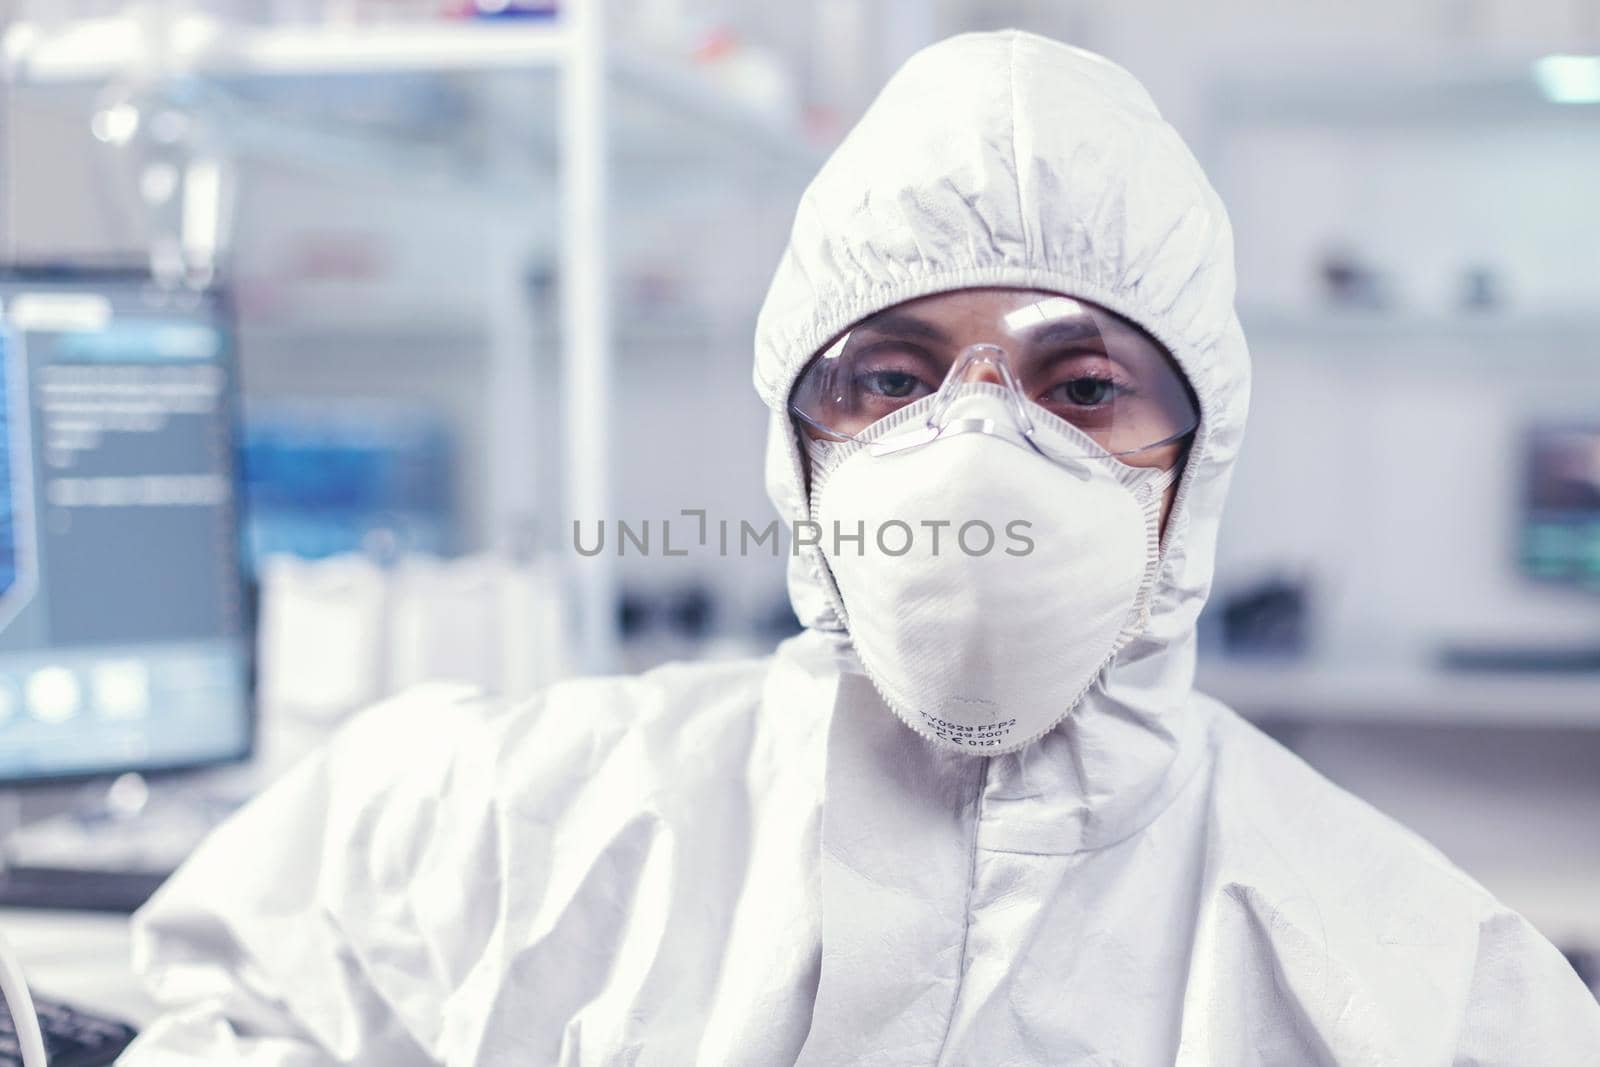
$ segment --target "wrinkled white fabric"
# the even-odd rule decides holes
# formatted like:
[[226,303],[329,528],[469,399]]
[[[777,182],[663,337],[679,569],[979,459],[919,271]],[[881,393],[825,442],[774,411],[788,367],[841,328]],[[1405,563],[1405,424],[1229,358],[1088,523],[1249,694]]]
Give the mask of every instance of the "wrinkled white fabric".
[[1014,754],[977,758],[932,747],[887,711],[858,666],[823,558],[810,552],[792,569],[791,592],[808,630],[764,661],[669,666],[638,677],[566,682],[521,705],[415,699],[375,708],[219,831],[137,918],[138,963],[173,1009],[124,1057],[126,1065],[743,1065],[1594,1064],[1600,1011],[1555,949],[1426,844],[1326,781],[1227,710],[1192,692],[1195,617],[1206,594],[1227,475],[1242,433],[1249,368],[1234,313],[1228,223],[1193,160],[1131,77],[1107,61],[1024,33],[956,37],[918,54],[893,80],[808,190],[758,327],[756,382],[773,411],[769,485],[785,517],[808,512],[797,439],[780,411],[798,369],[831,335],[868,312],[924,292],[983,283],[1054,289],[1096,301],[1138,322],[1172,350],[1199,396],[1202,422],[1172,514],[1149,622],[1060,726]]
[[927,414],[938,396],[910,405],[850,442],[809,441],[812,510],[823,556],[848,614],[851,644],[888,708],[932,743],[970,754],[999,754],[1030,744],[1069,715],[1122,644],[1141,633],[1159,560],[1161,495],[1173,472],[1129,466],[1106,455],[1086,460],[1097,448],[1085,434],[1042,409],[1034,415],[1032,446],[1013,427],[1003,385],[976,382],[951,395],[951,426],[966,422],[988,430],[958,430],[905,449],[895,442],[927,438]]

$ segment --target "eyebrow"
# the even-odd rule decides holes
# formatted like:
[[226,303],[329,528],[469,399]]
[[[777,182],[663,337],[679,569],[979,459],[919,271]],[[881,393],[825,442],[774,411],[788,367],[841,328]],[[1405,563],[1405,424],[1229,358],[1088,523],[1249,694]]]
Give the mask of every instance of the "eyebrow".
[[1030,345],[1043,345],[1085,340],[1103,340],[1103,334],[1097,323],[1088,315],[1055,320],[1027,334],[1027,339]]
[[880,333],[914,337],[942,344],[948,344],[950,340],[949,335],[936,325],[907,312],[885,311],[871,317],[858,327]]

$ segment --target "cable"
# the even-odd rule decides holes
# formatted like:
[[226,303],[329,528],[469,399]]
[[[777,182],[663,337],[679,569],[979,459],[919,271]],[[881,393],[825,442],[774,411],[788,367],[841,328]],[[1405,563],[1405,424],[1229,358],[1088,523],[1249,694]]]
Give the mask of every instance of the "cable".
[[0,992],[10,1012],[21,1054],[23,1067],[48,1067],[43,1039],[32,999],[14,951],[8,941],[0,934]]

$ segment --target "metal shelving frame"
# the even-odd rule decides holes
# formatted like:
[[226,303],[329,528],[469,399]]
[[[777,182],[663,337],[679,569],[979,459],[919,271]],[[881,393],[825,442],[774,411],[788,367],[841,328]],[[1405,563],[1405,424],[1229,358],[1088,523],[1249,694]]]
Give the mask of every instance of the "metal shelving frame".
[[[233,26],[196,14],[125,16],[11,24],[0,41],[6,79],[18,85],[97,82],[120,76],[157,74],[263,78],[554,69],[558,78],[557,163],[560,212],[560,343],[561,525],[611,517],[612,491],[610,444],[614,350],[609,287],[607,113],[611,81],[670,102],[676,110],[785,165],[810,157],[794,130],[781,129],[708,88],[690,73],[658,61],[622,59],[607,52],[604,0],[573,0],[547,20],[353,25]],[[486,410],[495,427],[492,438],[530,444],[533,330],[517,284],[496,285],[489,317]],[[604,554],[585,560],[571,553],[568,588],[574,605],[574,665],[582,672],[604,672],[617,666],[614,568]],[[536,506],[537,488],[520,467],[526,456],[488,457],[494,522]],[[515,270],[516,250],[506,249],[496,269]]]

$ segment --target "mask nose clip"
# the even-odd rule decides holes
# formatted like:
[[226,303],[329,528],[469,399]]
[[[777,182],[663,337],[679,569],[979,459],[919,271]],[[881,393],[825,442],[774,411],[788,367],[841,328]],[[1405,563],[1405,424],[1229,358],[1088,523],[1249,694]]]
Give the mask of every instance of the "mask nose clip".
[[[1035,442],[1035,426],[1028,412],[1028,399],[1002,348],[992,344],[976,344],[964,349],[944,378],[921,431],[881,442],[873,448],[873,455],[884,455],[928,444],[942,437],[966,433],[979,433],[1011,441],[1064,468],[1083,481],[1092,476],[1082,463],[1048,453]],[[993,415],[963,415],[954,409],[965,392],[963,386],[974,383],[988,383],[1002,386],[1010,426],[1005,426]]]
[[[1008,410],[1015,430],[1031,443],[1034,427],[1026,408],[1026,396],[1002,349],[993,344],[976,344],[964,350],[947,373],[928,416],[927,425],[939,434],[967,430],[996,434],[994,419],[952,419],[951,409],[961,394],[961,386],[971,381],[987,381],[1004,386]],[[967,423],[982,424],[968,427]]]

